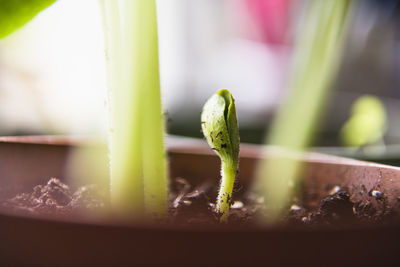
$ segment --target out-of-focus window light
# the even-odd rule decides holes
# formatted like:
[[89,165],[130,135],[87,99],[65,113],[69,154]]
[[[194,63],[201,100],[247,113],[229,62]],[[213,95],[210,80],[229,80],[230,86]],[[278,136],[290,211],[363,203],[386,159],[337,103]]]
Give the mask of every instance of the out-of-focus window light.
[[[297,35],[302,34],[299,22],[308,0],[210,0],[193,1],[183,0],[157,0],[159,37],[161,85],[164,108],[168,113],[168,129],[170,133],[201,137],[199,119],[202,105],[208,96],[222,88],[228,88],[235,95],[242,140],[246,142],[262,142],[263,134],[274,111],[284,98],[292,53]],[[0,42],[0,134],[71,134],[106,133],[106,101],[105,62],[101,14],[97,0],[57,0],[55,4],[42,12],[28,24]],[[387,104],[388,128],[385,138],[391,137],[389,143],[398,143],[400,125],[397,119],[400,80],[396,74],[400,64],[399,56],[398,11],[395,7],[397,0],[365,0],[358,2],[344,57],[334,89],[335,94],[329,99],[330,110],[319,130],[323,135],[316,145],[338,145],[338,132],[350,115],[350,107],[355,99],[365,93],[388,98]]]
[[98,4],[96,0],[60,0],[42,12],[24,27],[6,38],[0,42],[0,134],[63,134],[68,133],[83,134],[100,133],[105,131],[105,111],[104,107],[105,93],[105,69],[102,26]]
[[[24,27],[5,39],[0,44],[0,108],[1,134],[58,133],[81,133],[105,132],[105,74],[103,37],[102,26],[97,0],[58,0],[54,5],[42,12]],[[238,114],[242,126],[256,121],[264,125],[265,119],[259,116],[261,110],[268,110],[276,103],[287,56],[287,46],[280,44],[268,45],[264,42],[262,25],[254,18],[248,1],[240,0],[229,1],[223,0],[216,1],[212,0],[196,1],[166,0],[158,2],[160,53],[160,63],[164,108],[168,111],[174,123],[181,121],[185,124],[198,116],[202,104],[208,95],[221,88],[229,88],[237,97]]]

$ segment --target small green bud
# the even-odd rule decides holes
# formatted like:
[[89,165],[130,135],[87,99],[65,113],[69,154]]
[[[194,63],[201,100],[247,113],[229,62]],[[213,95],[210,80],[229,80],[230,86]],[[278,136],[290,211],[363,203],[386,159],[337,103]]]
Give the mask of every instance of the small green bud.
[[239,131],[234,100],[231,93],[226,89],[222,89],[218,93],[213,95],[204,105],[201,117],[202,129],[204,135],[208,143],[214,151],[218,154],[221,159],[222,166],[222,177],[221,186],[217,202],[217,210],[221,215],[221,221],[226,221],[228,217],[234,181],[238,167],[239,155]]
[[222,89],[218,93],[213,95],[204,105],[201,117],[203,133],[207,141],[212,148],[220,156],[223,161],[231,161],[234,163],[238,163],[239,147],[239,133],[234,100],[230,92],[226,89]]

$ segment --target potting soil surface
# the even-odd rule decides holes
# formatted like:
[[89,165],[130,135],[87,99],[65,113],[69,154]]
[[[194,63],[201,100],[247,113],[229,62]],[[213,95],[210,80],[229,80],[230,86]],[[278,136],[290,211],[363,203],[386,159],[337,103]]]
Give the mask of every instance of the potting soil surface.
[[[95,185],[83,186],[74,191],[67,185],[56,178],[51,178],[45,185],[36,185],[30,193],[21,193],[5,201],[1,205],[3,210],[20,215],[44,217],[57,215],[59,217],[78,218],[83,214],[100,213],[106,210],[109,205],[109,199],[108,190]],[[352,202],[346,189],[337,187],[335,191],[321,200],[317,208],[309,210],[299,201],[292,201],[287,213],[279,225],[311,228],[324,227],[340,229],[362,224],[367,225],[397,223],[399,216],[389,210],[377,211],[367,205]],[[215,189],[207,184],[193,188],[189,182],[182,178],[176,178],[171,186],[169,216],[167,223],[175,225],[203,225],[218,224],[219,215],[215,211]],[[229,224],[236,226],[256,226],[260,213],[269,211],[263,210],[263,198],[252,194],[242,194],[236,191],[233,196],[229,218]],[[240,187],[235,190],[240,192]]]

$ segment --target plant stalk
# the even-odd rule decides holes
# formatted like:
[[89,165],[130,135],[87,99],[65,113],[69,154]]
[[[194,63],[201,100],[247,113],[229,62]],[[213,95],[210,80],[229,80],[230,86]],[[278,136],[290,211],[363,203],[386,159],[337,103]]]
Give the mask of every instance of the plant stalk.
[[[278,111],[275,119],[272,124],[267,143],[271,145],[280,146],[288,150],[301,151],[310,143],[319,117],[323,110],[324,104],[339,66],[346,30],[352,2],[348,0],[311,0],[309,4],[303,26],[300,33],[297,48],[294,54],[294,61],[291,79],[288,85],[289,96]],[[259,187],[263,192],[268,210],[262,221],[269,223],[274,223],[282,216],[293,191],[301,164],[293,158],[282,155],[279,158],[263,161],[257,172]]]
[[[155,0],[126,0],[122,1],[110,0],[102,0],[105,20],[107,52],[108,58],[108,76],[110,92],[109,97],[110,111],[110,153],[111,175],[111,199],[113,211],[122,217],[131,220],[137,220],[142,219],[144,214],[150,214],[163,218],[167,213],[167,172],[166,158],[163,140],[164,134],[164,129],[161,104],[158,53],[156,10]],[[118,3],[122,4],[123,9],[119,8]]]
[[159,218],[165,217],[167,213],[167,187],[168,175],[165,150],[164,145],[164,122],[162,112],[162,108],[160,86],[157,25],[156,8],[156,0],[128,0],[134,3],[135,17],[134,23],[136,40],[135,41],[136,47],[133,61],[135,65],[134,69],[137,73],[135,86],[142,92],[142,113],[143,119],[141,124],[143,137],[142,142],[144,197],[146,212]]
[[232,199],[232,195],[237,168],[237,164],[233,164],[232,162],[221,160],[221,183],[217,199],[217,212],[221,215],[220,222],[227,222],[229,214],[229,210],[231,205]]
[[99,3],[102,3],[105,25],[105,29],[108,79],[109,135],[111,199],[113,213],[123,219],[134,220],[141,217],[144,211],[141,151],[140,110],[140,91],[133,90],[132,64],[130,60],[131,50],[133,43],[128,33],[129,27],[122,28],[119,7],[119,1],[111,0],[103,0]]

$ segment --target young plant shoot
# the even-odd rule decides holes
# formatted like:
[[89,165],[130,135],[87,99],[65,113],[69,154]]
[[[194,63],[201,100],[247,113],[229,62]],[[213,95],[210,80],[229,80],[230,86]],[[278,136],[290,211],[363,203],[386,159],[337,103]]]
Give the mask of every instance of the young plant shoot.
[[222,222],[227,222],[235,178],[238,169],[239,151],[239,133],[234,100],[231,93],[226,89],[222,89],[206,101],[201,116],[202,131],[208,143],[221,159],[221,182],[219,192],[217,199],[216,211],[221,215],[220,220]]

